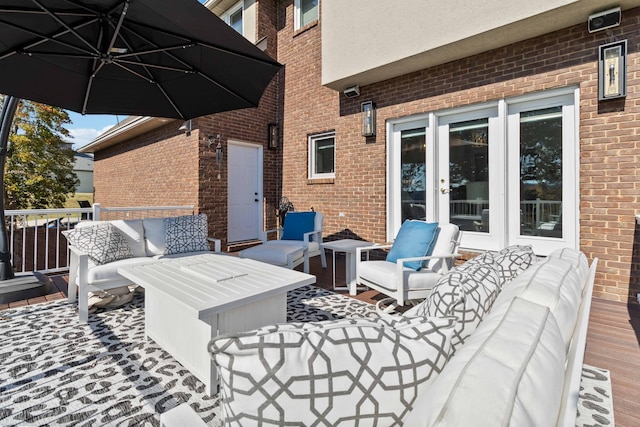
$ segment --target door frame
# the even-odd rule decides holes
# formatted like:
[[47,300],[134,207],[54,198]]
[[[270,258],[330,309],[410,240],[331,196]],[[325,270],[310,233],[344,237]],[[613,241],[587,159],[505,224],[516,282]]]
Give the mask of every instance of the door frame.
[[230,189],[229,187],[232,170],[229,166],[230,164],[230,146],[240,146],[255,149],[256,151],[256,164],[258,195],[256,196],[260,202],[257,205],[257,213],[256,224],[257,234],[256,239],[259,239],[261,231],[264,230],[264,162],[264,149],[263,145],[243,141],[234,139],[228,139],[227,142],[227,212],[227,238],[229,242],[235,242],[230,239],[229,232],[229,221],[231,217],[230,212],[230,206],[228,198],[230,193]]

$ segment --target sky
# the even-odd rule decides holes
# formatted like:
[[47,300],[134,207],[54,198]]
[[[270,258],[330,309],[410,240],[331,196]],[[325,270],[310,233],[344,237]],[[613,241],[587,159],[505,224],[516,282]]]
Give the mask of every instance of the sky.
[[67,141],[72,142],[75,150],[89,143],[98,136],[111,127],[117,124],[118,120],[122,121],[128,116],[124,115],[117,116],[113,115],[90,115],[92,114],[83,115],[74,112],[68,111],[72,124],[65,126],[69,131],[72,137]]

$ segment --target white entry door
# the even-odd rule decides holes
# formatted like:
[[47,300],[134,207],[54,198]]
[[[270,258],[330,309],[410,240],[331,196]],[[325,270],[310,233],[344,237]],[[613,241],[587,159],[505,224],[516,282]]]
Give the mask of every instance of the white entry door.
[[263,150],[262,146],[234,141],[229,141],[228,148],[228,242],[234,242],[259,239],[262,227],[262,208],[263,156]]

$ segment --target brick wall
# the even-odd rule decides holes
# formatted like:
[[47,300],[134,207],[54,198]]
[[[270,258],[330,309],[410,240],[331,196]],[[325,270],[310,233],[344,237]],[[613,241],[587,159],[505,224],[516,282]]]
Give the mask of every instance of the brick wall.
[[[373,241],[384,241],[386,237],[386,153],[385,126],[386,120],[572,85],[580,87],[580,246],[589,258],[600,258],[595,290],[597,296],[613,300],[635,302],[635,294],[640,291],[640,253],[634,216],[640,209],[640,175],[636,168],[640,155],[638,116],[640,112],[637,87],[640,82],[640,9],[624,11],[622,26],[611,29],[617,40],[628,39],[627,96],[625,100],[597,102],[597,70],[598,46],[607,42],[605,32],[589,34],[583,24],[470,57],[364,87],[359,98],[349,99],[320,85],[321,71],[321,23],[293,32],[293,1],[284,1],[280,13],[280,30],[278,34],[278,60],[286,66],[283,102],[283,194],[291,199],[298,211],[312,207],[325,213],[327,238],[358,237]],[[336,179],[315,183],[307,180],[307,134],[336,130]],[[377,105],[377,137],[365,138],[360,135],[359,103],[365,100],[374,100]]]

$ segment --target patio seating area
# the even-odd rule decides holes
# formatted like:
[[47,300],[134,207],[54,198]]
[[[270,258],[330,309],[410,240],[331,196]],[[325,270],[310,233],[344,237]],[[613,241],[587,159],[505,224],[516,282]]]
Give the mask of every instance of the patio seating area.
[[[585,364],[609,370],[613,392],[614,417],[616,425],[640,425],[640,403],[636,400],[640,392],[640,347],[639,343],[640,329],[640,311],[622,304],[595,298],[592,305],[585,358]],[[52,276],[51,294],[37,299],[21,301],[0,307],[1,309],[39,303],[45,301],[66,298],[66,276]],[[310,261],[310,270],[317,278],[316,286],[329,290],[332,289],[332,264],[325,270],[320,263],[320,259],[315,258]],[[359,293],[355,299],[361,302],[374,303],[385,296],[372,290]],[[336,258],[337,278],[344,278],[344,257],[340,255]],[[375,312],[373,306],[363,305],[360,311],[369,307],[371,313]],[[347,297],[347,290],[340,293]]]

